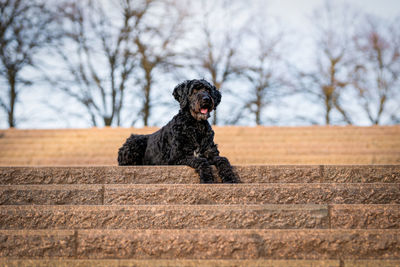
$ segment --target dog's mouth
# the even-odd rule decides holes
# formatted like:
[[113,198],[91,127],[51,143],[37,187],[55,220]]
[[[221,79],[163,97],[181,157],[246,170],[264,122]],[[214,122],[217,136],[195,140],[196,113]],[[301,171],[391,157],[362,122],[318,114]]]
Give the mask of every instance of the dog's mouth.
[[202,90],[197,93],[192,95],[190,101],[190,112],[193,117],[197,120],[199,121],[203,120],[207,120],[210,116],[210,114],[214,108],[214,103],[212,98],[210,94],[204,90]]
[[211,101],[209,101],[201,103],[199,108],[198,112],[203,115],[209,115],[213,109],[213,105]]
[[201,108],[200,111],[201,114],[207,115],[209,111],[209,109],[207,108]]
[[210,117],[210,113],[212,110],[212,108],[208,105],[202,105],[202,106],[192,109],[191,108],[191,113],[193,117],[197,120],[206,120]]

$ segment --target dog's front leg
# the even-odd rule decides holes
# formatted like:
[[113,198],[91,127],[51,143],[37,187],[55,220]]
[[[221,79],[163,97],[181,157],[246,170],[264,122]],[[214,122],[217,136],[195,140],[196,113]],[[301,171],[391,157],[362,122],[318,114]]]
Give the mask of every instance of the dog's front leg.
[[200,183],[214,183],[214,178],[213,176],[211,167],[207,159],[203,158],[193,157],[189,157],[180,161],[180,164],[189,166],[195,169],[198,174],[199,174],[200,178]]
[[214,176],[213,176],[211,167],[207,159],[203,158],[195,157],[185,157],[174,162],[174,165],[185,165],[194,168],[199,175],[200,177],[200,183],[214,183]]
[[238,183],[238,179],[234,172],[233,173],[232,167],[229,161],[226,157],[214,156],[212,159],[212,165],[213,163],[216,167],[218,171],[218,173],[224,183]]
[[171,165],[185,165],[194,168],[200,177],[200,183],[214,183],[214,178],[210,164],[206,158],[201,157],[197,157],[193,155],[193,151],[191,148],[187,148],[180,140],[182,138],[175,138],[172,143],[175,145],[171,149],[168,164]]

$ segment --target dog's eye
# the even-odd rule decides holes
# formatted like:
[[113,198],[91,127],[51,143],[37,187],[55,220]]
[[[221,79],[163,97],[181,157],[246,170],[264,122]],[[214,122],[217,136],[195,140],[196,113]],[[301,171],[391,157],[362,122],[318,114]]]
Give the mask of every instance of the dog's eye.
[[204,88],[194,88],[194,92],[201,92],[206,91]]

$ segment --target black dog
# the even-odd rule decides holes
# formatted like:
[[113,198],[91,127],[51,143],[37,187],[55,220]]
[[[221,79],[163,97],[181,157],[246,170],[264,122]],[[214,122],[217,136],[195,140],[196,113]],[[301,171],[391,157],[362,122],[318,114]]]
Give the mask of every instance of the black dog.
[[217,146],[214,142],[214,133],[210,125],[207,120],[210,116],[210,112],[216,109],[221,100],[221,94],[217,89],[205,80],[189,80],[182,83],[175,87],[173,93],[174,98],[180,103],[180,109],[178,114],[174,116],[170,122],[155,133],[148,135],[131,135],[119,150],[118,157],[118,161],[119,165],[187,165],[195,169],[199,174],[201,183],[213,183],[214,179],[210,165],[215,165],[221,178],[224,183],[237,183],[237,179],[227,158],[219,156],[219,152]]

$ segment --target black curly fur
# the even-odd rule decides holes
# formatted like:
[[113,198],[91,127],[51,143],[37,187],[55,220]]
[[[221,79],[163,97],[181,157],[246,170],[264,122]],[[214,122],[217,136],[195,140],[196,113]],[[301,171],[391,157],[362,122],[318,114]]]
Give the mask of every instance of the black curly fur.
[[195,169],[199,174],[201,183],[213,183],[214,179],[210,165],[215,165],[223,182],[228,183],[236,183],[238,181],[227,158],[219,156],[219,152],[217,146],[214,142],[214,132],[207,120],[211,111],[216,109],[221,100],[221,94],[215,87],[203,79],[204,80],[189,80],[182,83],[174,88],[173,95],[180,104],[180,109],[178,114],[174,116],[170,122],[155,133],[148,135],[131,135],[119,150],[118,157],[118,161],[119,165],[186,165]]

